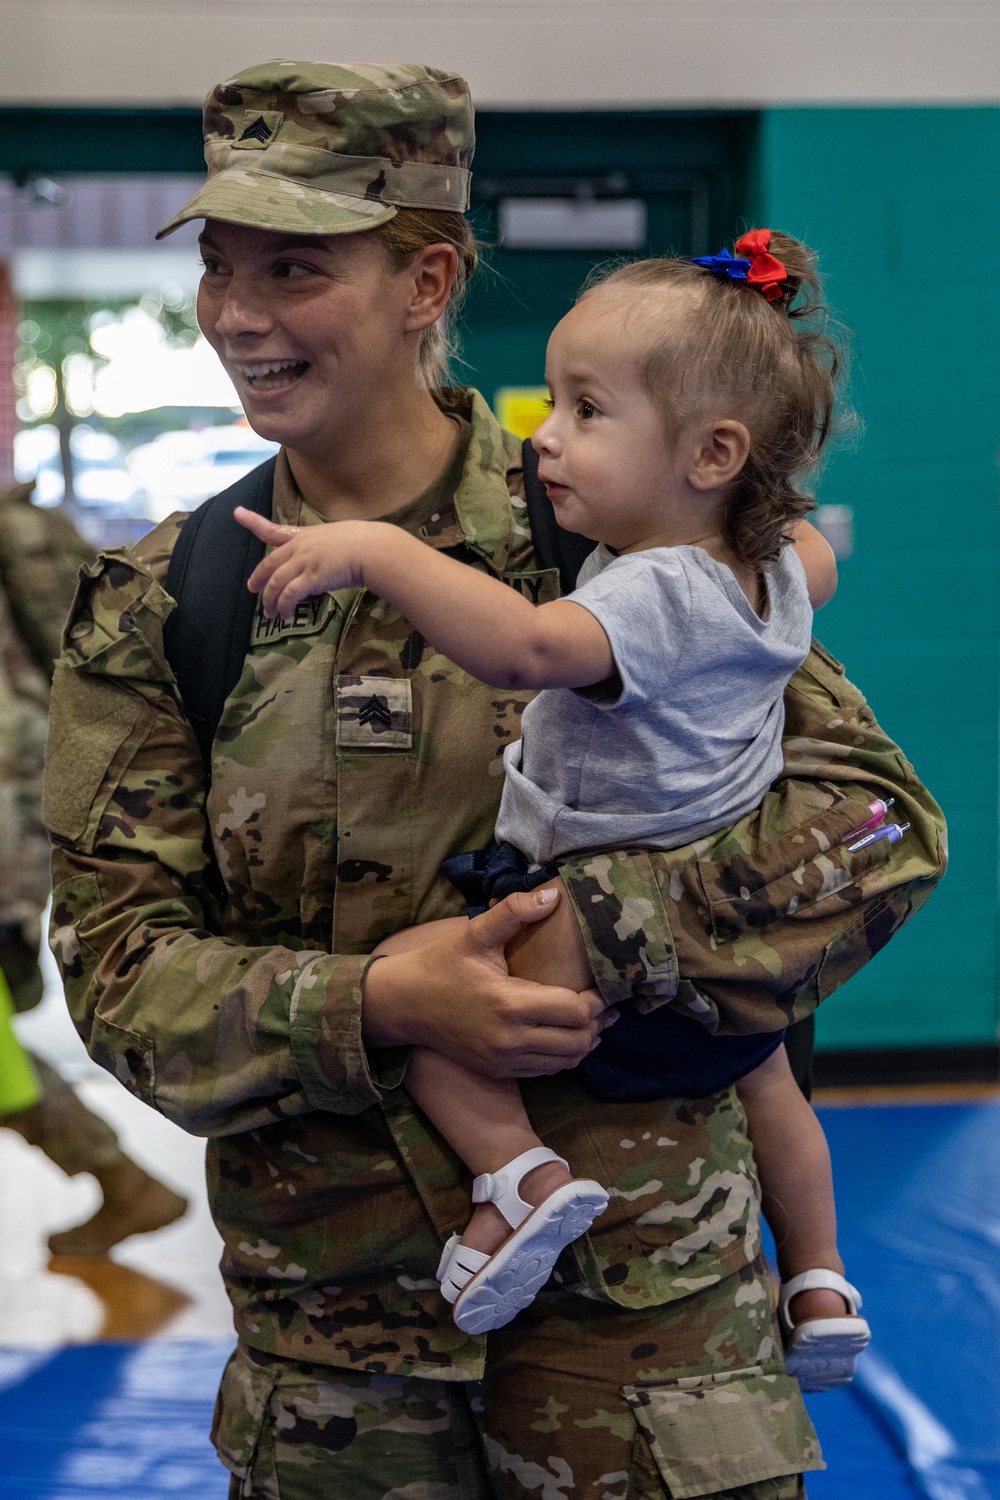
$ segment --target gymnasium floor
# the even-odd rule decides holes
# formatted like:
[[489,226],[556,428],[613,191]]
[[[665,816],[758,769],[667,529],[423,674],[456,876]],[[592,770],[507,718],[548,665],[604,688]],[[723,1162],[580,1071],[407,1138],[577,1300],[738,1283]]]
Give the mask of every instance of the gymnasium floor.
[[[120,1246],[111,1261],[45,1262],[45,1236],[87,1216],[97,1202],[91,1179],[68,1180],[10,1131],[0,1132],[0,1495],[20,1500],[224,1500],[228,1482],[206,1439],[218,1377],[231,1345],[229,1310],[215,1269],[220,1249],[200,1184],[203,1147],[136,1102],[87,1061],[55,991],[21,1027],[23,1038],[78,1081],[85,1100],[115,1122],[130,1153],[182,1192],[199,1185],[193,1209],[178,1225]],[[808,1399],[829,1467],[807,1481],[811,1500],[1000,1500],[1000,1089],[828,1095],[819,1107],[833,1152],[847,1273],[861,1285],[876,1338],[852,1389]]]

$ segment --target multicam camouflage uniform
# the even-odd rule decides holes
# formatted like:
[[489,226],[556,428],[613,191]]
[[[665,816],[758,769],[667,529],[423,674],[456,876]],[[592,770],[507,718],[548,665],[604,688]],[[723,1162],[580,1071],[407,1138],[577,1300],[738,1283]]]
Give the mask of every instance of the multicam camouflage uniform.
[[18,484],[0,493],[0,577],[25,648],[47,681],[51,680],[54,662],[60,651],[63,627],[74,592],[80,565],[93,561],[94,551],[64,515],[54,509],[41,509],[32,502],[34,482]]
[[[161,584],[180,522],[171,519],[130,553],[113,553],[85,573],[58,668],[46,817],[56,843],[54,937],[74,1015],[95,1057],[137,1095],[209,1141],[209,1183],[242,1349],[226,1379],[217,1437],[223,1458],[253,1493],[310,1493],[308,1476],[367,1473],[381,1496],[419,1470],[395,1466],[423,1432],[444,1451],[458,1441],[451,1382],[483,1382],[473,1409],[497,1494],[583,1494],[602,1475],[614,1495],[637,1465],[650,1473],[632,1493],[796,1495],[798,1470],[818,1464],[812,1428],[783,1369],[758,1256],[758,1193],[741,1108],[730,1091],[706,1101],[618,1105],[588,1099],[571,1073],[523,1086],[541,1138],[612,1190],[612,1206],[560,1264],[562,1286],[488,1344],[457,1331],[432,1279],[441,1244],[467,1217],[469,1176],[400,1089],[402,1057],[364,1052],[359,1026],[365,955],[389,931],[459,911],[462,901],[437,872],[444,854],[483,843],[497,811],[502,751],[516,733],[525,696],[479,685],[426,645],[392,607],[356,590],[334,594],[287,626],[258,619],[243,676],[224,710],[206,799],[202,764],[163,655],[162,627],[172,605]],[[763,811],[693,850],[580,859],[563,867],[608,998],[621,998],[624,974],[731,1030],[772,1029],[807,1011],[833,983],[846,911],[886,877],[890,865],[850,868],[835,839],[859,817],[860,781],[907,796],[908,774],[845,681],[815,653],[792,685],[789,750],[806,768],[770,793]],[[468,456],[454,497],[411,521],[430,547],[459,548],[470,563],[549,598],[557,583],[535,568],[519,495],[519,451],[473,396]],[[317,524],[279,462],[273,516],[285,524]],[[741,1402],[761,1454],[755,1473],[741,1426],[714,1426],[705,1403],[725,1391],[725,1418]],[[873,946],[906,914],[888,885],[884,920],[867,905]],[[909,859],[930,878],[923,837],[936,842],[938,827],[924,812]],[[387,700],[393,722],[362,712],[371,696]],[[427,1496],[460,1495],[441,1470]],[[265,1478],[273,1464],[287,1475],[276,1489]],[[388,1450],[368,1433],[398,1432]]]
[[[41,817],[41,798],[51,674],[80,566],[95,556],[65,517],[31,504],[32,484],[22,484],[0,492],[0,965],[18,1011],[30,1010],[42,997],[42,978],[38,963],[40,918],[49,894],[49,842]],[[0,1116],[0,1123],[39,1148],[68,1175],[105,1170],[124,1160],[114,1130],[79,1101],[69,1084],[41,1058],[31,1057],[42,1090],[39,1101],[27,1109]]]
[[94,554],[64,517],[31,504],[32,484],[20,484],[0,492],[0,797],[3,803],[0,832],[0,962],[19,1010],[27,1009],[41,997],[41,980],[38,968],[39,918],[49,894],[49,844],[41,818],[41,794],[50,681],[80,564],[93,560]]
[[[174,605],[162,585],[183,516],[85,571],[57,669],[45,817],[55,842],[53,936],[73,1014],[94,1056],[138,1096],[208,1141],[209,1185],[240,1342],[224,1378],[214,1437],[237,1496],[435,1500],[533,1496],[542,1500],[635,1500],[702,1495],[783,1500],[802,1494],[800,1471],[821,1466],[815,1436],[780,1354],[759,1247],[759,1196],[742,1109],[731,1090],[706,1100],[619,1105],[590,1099],[572,1073],[524,1083],[524,1097],[542,1140],[611,1189],[610,1208],[561,1259],[551,1285],[515,1323],[483,1340],[459,1332],[433,1278],[442,1243],[467,1219],[470,1174],[412,1105],[403,1087],[405,1052],[365,1050],[360,1023],[367,954],[385,934],[463,909],[438,869],[443,856],[481,846],[493,831],[504,747],[515,738],[527,694],[489,689],[433,650],[391,606],[355,589],[316,598],[285,624],[257,618],[241,678],[227,702],[212,753],[210,784],[163,651],[163,626]],[[795,678],[788,697],[789,774],[737,828],[670,855],[627,851],[571,861],[562,868],[605,997],[677,1004],[718,1031],[774,1030],[808,1011],[891,935],[941,874],[940,814],[836,667],[817,650]],[[339,233],[412,192],[392,174],[425,167],[429,202],[471,154],[471,117],[460,110],[461,81],[427,70],[270,63],[213,90],[206,117],[211,180],[174,223],[203,214],[266,227]],[[481,398],[469,392],[457,406],[469,424],[462,470],[389,519],[540,601],[556,596],[557,578],[536,566],[522,495],[519,443],[501,433]],[[915,826],[905,844],[852,862],[837,841],[888,785]],[[279,458],[271,514],[285,524],[319,524]],[[333,191],[362,155],[379,157],[362,197]]]

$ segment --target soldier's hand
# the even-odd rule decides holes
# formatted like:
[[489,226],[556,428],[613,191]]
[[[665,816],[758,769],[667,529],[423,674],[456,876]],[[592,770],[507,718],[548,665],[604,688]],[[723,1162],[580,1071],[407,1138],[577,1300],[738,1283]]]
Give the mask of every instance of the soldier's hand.
[[595,1047],[603,1029],[617,1018],[594,989],[581,992],[510,977],[504,947],[525,926],[544,920],[556,910],[560,893],[551,888],[512,895],[487,912],[414,952],[379,958],[366,973],[362,1027],[367,1045],[419,1044],[429,1047],[491,1077],[527,1077],[551,1074],[575,1066]]

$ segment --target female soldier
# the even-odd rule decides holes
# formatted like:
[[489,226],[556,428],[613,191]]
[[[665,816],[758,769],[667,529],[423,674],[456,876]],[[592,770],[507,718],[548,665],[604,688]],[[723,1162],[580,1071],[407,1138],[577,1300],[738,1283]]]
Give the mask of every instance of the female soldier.
[[[569,1068],[597,1042],[605,1007],[641,989],[728,1031],[776,1030],[817,1002],[819,959],[874,887],[832,849],[867,810],[853,782],[885,783],[862,767],[866,709],[816,653],[796,678],[788,732],[811,741],[809,766],[720,841],[759,897],[773,874],[794,870],[800,923],[772,926],[766,945],[742,927],[740,952],[691,897],[692,851],[610,853],[562,868],[604,998],[511,981],[502,957],[506,940],[545,911],[522,893],[433,947],[370,962],[371,948],[391,931],[463,909],[439,870],[442,857],[486,843],[497,811],[502,750],[516,736],[524,695],[497,692],[463,675],[382,602],[357,591],[315,598],[288,623],[257,618],[206,767],[164,653],[167,565],[185,517],[173,517],[132,552],[113,552],[85,573],[57,673],[46,818],[56,844],[54,934],[71,1008],[94,1056],[145,1101],[209,1141],[208,1176],[240,1342],[223,1380],[214,1438],[238,1496],[611,1497],[691,1494],[791,1500],[820,1454],[796,1386],[785,1373],[757,1238],[758,1196],[742,1115],[731,1091],[707,1100],[618,1105],[590,1100]],[[380,516],[543,600],[558,582],[537,565],[521,497],[520,445],[500,431],[475,391],[441,391],[442,323],[476,257],[466,220],[473,120],[464,81],[428,68],[271,62],[214,89],[204,112],[209,182],[167,227],[204,217],[200,323],[236,384],[254,429],[280,443],[270,514],[288,525]],[[421,1041],[495,1076],[518,1076],[541,1138],[611,1190],[612,1203],[589,1237],[568,1251],[532,1311],[486,1341],[457,1330],[434,1280],[441,1247],[465,1219],[464,1172],[402,1089],[406,1045]],[[907,912],[890,890],[863,941],[876,947]],[[713,912],[731,865],[698,864]]]

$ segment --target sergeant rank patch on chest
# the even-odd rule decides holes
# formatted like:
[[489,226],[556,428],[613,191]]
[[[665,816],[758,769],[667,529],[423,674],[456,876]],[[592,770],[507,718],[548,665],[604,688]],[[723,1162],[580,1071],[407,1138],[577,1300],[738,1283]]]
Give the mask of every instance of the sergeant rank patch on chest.
[[337,743],[339,748],[409,750],[412,745],[412,687],[409,679],[347,674],[337,676]]

